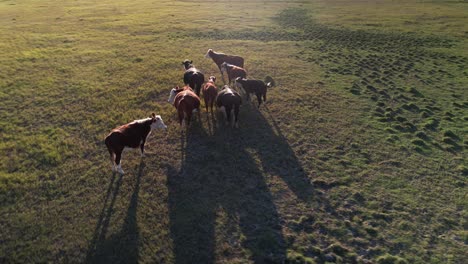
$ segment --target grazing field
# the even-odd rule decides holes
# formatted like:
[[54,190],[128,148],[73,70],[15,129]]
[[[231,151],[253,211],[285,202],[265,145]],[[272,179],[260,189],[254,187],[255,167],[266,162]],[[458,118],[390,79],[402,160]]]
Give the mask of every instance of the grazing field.
[[[334,1],[235,1],[154,1],[104,0],[100,1],[0,0],[0,263],[7,263],[367,263],[465,263],[468,258],[468,164],[468,3],[464,1]],[[189,59],[208,76],[216,75],[218,87],[222,85],[220,73],[212,60],[203,57],[209,48],[222,52],[244,56],[248,77],[259,79],[272,76],[277,84],[268,91],[267,102],[257,110],[256,103],[243,100],[238,130],[225,126],[221,115],[209,116],[202,107],[201,119],[196,115],[189,129],[180,128],[174,107],[167,103],[170,89],[182,84],[182,60]],[[162,116],[169,130],[152,132],[146,146],[147,156],[141,159],[138,151],[124,152],[122,165],[125,175],[113,174],[103,139],[112,128],[148,116],[153,112]]]

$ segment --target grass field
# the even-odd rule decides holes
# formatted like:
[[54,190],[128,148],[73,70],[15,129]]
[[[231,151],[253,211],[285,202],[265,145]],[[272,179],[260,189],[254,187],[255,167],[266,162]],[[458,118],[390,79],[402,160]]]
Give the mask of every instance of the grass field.
[[[355,263],[464,263],[468,257],[467,187],[468,105],[468,3],[464,1],[341,1],[335,0],[323,1],[154,1],[104,0],[100,1],[0,0],[0,263]],[[278,85],[268,91],[268,102],[259,109],[244,100],[240,115],[240,129],[227,129],[219,116],[212,117],[203,112],[186,131],[178,126],[175,109],[166,102],[171,88],[182,83],[182,60],[189,59],[208,76],[214,74],[222,85],[217,66],[203,55],[210,49],[243,56],[250,77],[260,79],[271,75]],[[148,116],[153,112],[160,114],[169,129],[151,134],[146,149],[149,155],[141,160],[138,150],[124,153],[122,165],[126,175],[113,174],[103,139],[116,126]]]

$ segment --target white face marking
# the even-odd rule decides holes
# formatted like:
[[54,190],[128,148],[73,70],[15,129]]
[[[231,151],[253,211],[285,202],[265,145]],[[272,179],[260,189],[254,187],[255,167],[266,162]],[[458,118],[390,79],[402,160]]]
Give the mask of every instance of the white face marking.
[[167,129],[167,127],[164,123],[160,115],[157,115],[155,118],[156,121],[151,124],[151,128],[152,130],[155,129]]
[[209,55],[210,51],[209,49],[208,51],[205,55],[205,58],[211,58],[210,53]]
[[172,104],[174,103],[175,95],[175,91],[176,91],[174,87],[170,92],[170,96],[169,97],[168,102]]

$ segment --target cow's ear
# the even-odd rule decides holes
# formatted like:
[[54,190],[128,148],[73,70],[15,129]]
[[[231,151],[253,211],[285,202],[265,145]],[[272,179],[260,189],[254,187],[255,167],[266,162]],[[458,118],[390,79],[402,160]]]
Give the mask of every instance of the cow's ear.
[[190,61],[190,64],[194,63],[192,62],[194,61]]
[[151,116],[153,119],[156,117],[155,113],[152,113]]

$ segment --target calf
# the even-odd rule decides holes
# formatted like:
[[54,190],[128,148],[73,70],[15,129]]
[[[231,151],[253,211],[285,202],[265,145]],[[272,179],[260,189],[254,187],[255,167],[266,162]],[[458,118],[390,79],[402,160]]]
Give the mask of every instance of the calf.
[[217,94],[217,88],[215,85],[216,77],[214,76],[210,76],[209,80],[204,86],[202,92],[203,90],[203,94],[206,110],[208,113],[208,106],[210,106],[211,111],[213,114],[213,107]]
[[262,102],[262,96],[263,98],[263,102],[267,101],[266,100],[267,87],[268,88],[272,87],[271,86],[271,82],[270,82],[266,84],[262,81],[260,80],[250,80],[243,78],[239,77],[235,79],[235,86],[245,91],[247,95],[247,100],[250,100],[250,94],[255,94],[257,98],[258,102],[258,106],[259,108]]
[[240,95],[234,90],[229,87],[230,86],[225,85],[221,91],[218,94],[216,98],[216,106],[222,111],[224,107],[224,113],[226,120],[226,124],[230,124],[231,122],[231,110],[234,109],[234,122],[233,126],[237,127],[238,129],[238,116],[241,103],[242,105],[242,100]]
[[205,56],[205,58],[210,58],[215,62],[219,69],[222,75],[223,83],[224,81],[224,77],[222,69],[221,71],[221,66],[224,62],[243,68],[244,66],[244,60],[242,57],[235,55],[229,55],[222,53],[218,53],[214,51],[211,49],[209,49]]
[[173,104],[177,110],[179,119],[180,126],[185,117],[186,123],[187,128],[190,124],[191,117],[194,110],[199,110],[200,104],[200,99],[193,91],[189,86],[187,86],[180,88],[177,86],[170,91],[170,95],[168,101],[169,103]]
[[223,72],[227,72],[229,84],[231,83],[231,80],[234,80],[239,77],[244,78],[246,78],[247,74],[247,72],[243,68],[224,62],[221,66],[221,71]]
[[204,82],[204,76],[202,72],[197,69],[193,66],[192,61],[185,60],[182,63],[184,66],[185,71],[183,79],[184,79],[184,83],[185,85],[189,85],[191,88],[195,90],[197,97],[198,95],[199,97],[201,88]]
[[137,120],[125,125],[123,125],[112,130],[109,135],[105,139],[105,143],[110,154],[111,160],[113,167],[113,171],[118,170],[116,171],[122,174],[124,173],[121,167],[121,155],[124,148],[136,148],[140,147],[142,158],[144,155],[144,146],[147,138],[153,129],[167,129],[167,127],[164,123],[160,115],[156,115],[152,113],[151,117],[145,119]]

